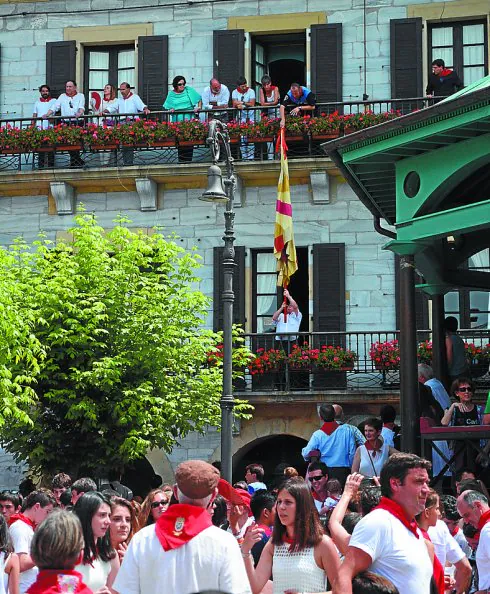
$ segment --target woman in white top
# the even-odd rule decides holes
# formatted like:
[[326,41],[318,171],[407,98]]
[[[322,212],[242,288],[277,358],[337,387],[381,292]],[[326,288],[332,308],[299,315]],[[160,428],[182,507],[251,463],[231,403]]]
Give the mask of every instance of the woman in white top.
[[0,514],[0,594],[19,594],[19,560],[18,555],[13,552],[13,547],[8,527],[4,516]]
[[287,591],[318,593],[327,591],[327,578],[331,585],[337,577],[340,561],[335,547],[331,539],[325,535],[309,489],[302,478],[293,478],[288,480],[279,488],[276,506],[276,513],[272,536],[265,546],[256,569],[250,552],[253,545],[261,540],[263,530],[254,524],[247,530],[241,548],[247,573],[253,594],[258,594],[273,574],[273,594],[282,594]]
[[352,466],[352,473],[358,472],[367,478],[379,477],[382,467],[391,454],[396,453],[397,450],[385,444],[381,437],[382,423],[380,419],[374,417],[367,419],[364,423],[364,432],[366,439],[365,444],[358,447],[355,454]]
[[111,519],[110,500],[98,492],[88,492],[81,496],[74,507],[74,511],[81,521],[84,538],[83,561],[74,568],[82,574],[84,583],[96,594],[108,594],[113,593],[112,587],[120,565],[118,556],[111,544],[109,530]]

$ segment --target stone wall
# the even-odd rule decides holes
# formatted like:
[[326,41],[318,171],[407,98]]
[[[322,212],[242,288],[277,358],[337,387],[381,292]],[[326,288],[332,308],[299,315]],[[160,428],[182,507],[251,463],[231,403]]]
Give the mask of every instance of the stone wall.
[[[212,75],[213,29],[227,29],[229,17],[251,16],[325,11],[328,23],[343,23],[343,87],[344,101],[361,99],[364,89],[364,37],[362,0],[245,0],[225,2],[194,0],[191,4],[183,0],[136,0],[137,11],[133,0],[52,0],[44,2],[5,2],[0,0],[0,35],[2,47],[0,66],[0,110],[4,117],[31,117],[38,86],[45,82],[46,70],[45,42],[64,40],[64,29],[71,27],[106,27],[139,23],[152,23],[154,35],[169,34],[169,81],[177,74],[184,74],[190,85],[201,91]],[[371,98],[385,99],[390,97],[390,50],[389,27],[390,19],[407,17],[407,6],[431,3],[423,0],[368,0],[366,17],[367,81],[366,89]]]
[[3,448],[0,448],[0,491],[5,490],[18,490],[19,485],[24,477],[24,473],[27,469],[27,465],[17,463],[14,459],[11,454],[7,453]]

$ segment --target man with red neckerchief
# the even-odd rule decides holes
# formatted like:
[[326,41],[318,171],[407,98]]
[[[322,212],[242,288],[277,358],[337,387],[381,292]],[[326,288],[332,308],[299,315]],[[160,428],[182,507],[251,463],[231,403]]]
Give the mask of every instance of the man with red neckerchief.
[[171,506],[155,523],[140,530],[131,540],[113,587],[120,594],[160,594],[165,591],[174,594],[190,594],[201,591],[214,590],[239,594],[250,594],[250,588],[239,548],[234,536],[212,525],[210,509],[218,492],[219,471],[208,463],[198,460],[191,460],[179,464],[175,473],[174,495],[179,503]]
[[385,464],[381,472],[380,478],[382,497],[380,504],[357,524],[352,535],[346,555],[333,588],[333,594],[352,594],[352,579],[361,572],[368,570],[388,578],[398,589],[400,594],[429,594],[433,569],[433,562],[429,553],[429,547],[433,555],[433,546],[423,538],[414,517],[424,510],[427,496],[429,492],[429,476],[430,462],[413,454],[398,453],[392,455]]
[[322,462],[312,462],[308,468],[308,479],[310,486],[310,490],[316,507],[319,514],[322,509],[328,496],[328,492],[326,486],[329,479],[328,468],[326,464]]
[[9,520],[9,529],[14,548],[14,552],[18,554],[20,567],[19,588],[20,594],[24,594],[29,587],[35,582],[38,573],[38,569],[31,557],[30,548],[36,526],[42,522],[51,512],[56,504],[54,496],[48,491],[32,491],[25,499],[22,507],[22,511],[11,516]]
[[475,594],[488,594],[490,590],[490,508],[488,500],[482,493],[472,490],[467,490],[460,494],[457,502],[458,510],[465,523],[469,523],[478,529],[478,546],[475,557],[478,571],[479,581],[478,585],[479,589]]

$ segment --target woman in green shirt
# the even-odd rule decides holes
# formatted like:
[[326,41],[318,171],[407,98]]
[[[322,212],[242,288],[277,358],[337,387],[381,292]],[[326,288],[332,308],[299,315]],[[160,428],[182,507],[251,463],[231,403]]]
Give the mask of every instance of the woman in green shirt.
[[[187,87],[185,77],[181,76],[175,76],[172,82],[173,90],[169,92],[163,106],[164,109],[172,112],[196,110],[201,97],[198,92],[191,87]],[[193,147],[178,147],[179,162],[191,162],[193,155]],[[192,113],[182,113],[171,116],[171,121],[176,122],[194,118],[196,116]]]

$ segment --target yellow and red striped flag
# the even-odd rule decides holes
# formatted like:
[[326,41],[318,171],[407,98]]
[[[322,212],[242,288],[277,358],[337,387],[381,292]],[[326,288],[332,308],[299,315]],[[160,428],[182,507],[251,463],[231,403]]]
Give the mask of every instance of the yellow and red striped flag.
[[295,273],[298,268],[295,244],[293,230],[292,209],[290,193],[289,178],[287,156],[287,148],[284,129],[281,127],[281,132],[277,142],[276,153],[280,150],[281,158],[281,170],[278,185],[278,195],[276,203],[276,217],[274,233],[274,254],[277,260],[277,264],[278,278],[277,285],[287,288],[289,284],[291,276]]

